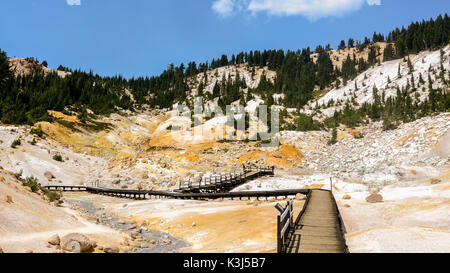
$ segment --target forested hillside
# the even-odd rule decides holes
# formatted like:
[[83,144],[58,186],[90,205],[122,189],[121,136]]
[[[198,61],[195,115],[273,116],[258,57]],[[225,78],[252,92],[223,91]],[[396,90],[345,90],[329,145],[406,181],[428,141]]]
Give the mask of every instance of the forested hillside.
[[[372,39],[367,37],[362,42],[351,38],[347,42],[343,41],[337,46],[338,50],[355,49],[353,53],[367,51],[367,58],[349,54],[344,60],[338,60],[342,65],[336,65],[336,59],[331,57],[331,45],[318,46],[313,50],[309,47],[295,51],[271,50],[243,52],[230,56],[224,55],[209,62],[197,64],[193,62],[176,66],[172,64],[159,76],[126,79],[121,76],[101,77],[93,73],[70,69],[60,65],[58,70],[70,72],[64,78],[55,73],[44,73],[38,69],[32,73],[15,75],[11,69],[6,52],[0,51],[0,118],[3,123],[14,124],[33,124],[38,121],[51,120],[46,110],[56,110],[61,111],[69,109],[81,114],[86,113],[85,109],[90,109],[96,114],[108,114],[118,109],[135,110],[144,105],[154,108],[170,108],[174,103],[192,100],[190,81],[202,72],[206,76],[196,86],[197,94],[208,100],[218,98],[218,105],[223,106],[238,100],[245,104],[255,95],[260,97],[269,105],[276,104],[272,96],[277,93],[281,98],[278,103],[288,108],[300,109],[322,92],[346,85],[357,76],[381,62],[404,58],[407,62],[409,55],[425,50],[437,50],[449,44],[450,20],[446,14],[428,21],[414,22],[406,28],[396,29],[386,35],[374,32]],[[354,125],[368,117],[375,120],[383,118],[389,122],[393,119],[412,120],[418,117],[449,109],[449,94],[444,90],[431,88],[430,97],[426,102],[413,104],[410,98],[410,89],[416,88],[413,82],[410,88],[398,89],[397,97],[386,100],[379,99],[355,109],[349,106],[321,124],[315,124],[311,117],[300,116],[299,122],[303,124],[295,129],[318,129],[324,126],[332,127],[339,123]],[[264,67],[277,73],[273,79],[268,79],[265,73],[261,74],[257,87],[250,88],[241,76],[217,79],[211,93],[203,91],[207,82],[206,73],[225,66],[244,66],[254,78],[255,71]],[[447,83],[444,70],[441,70],[441,79]],[[383,52],[376,43],[386,43]],[[378,97],[376,86],[372,92]],[[126,95],[127,90],[132,96]],[[304,124],[311,124],[305,128]]]

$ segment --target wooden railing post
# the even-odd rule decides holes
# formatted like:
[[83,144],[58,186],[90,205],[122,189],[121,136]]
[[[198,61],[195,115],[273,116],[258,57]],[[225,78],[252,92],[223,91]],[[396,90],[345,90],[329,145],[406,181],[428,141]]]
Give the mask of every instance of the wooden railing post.
[[279,214],[277,217],[277,253],[282,253],[282,249],[281,228],[281,217]]
[[332,177],[330,177],[330,188],[331,194],[333,191],[333,186]]

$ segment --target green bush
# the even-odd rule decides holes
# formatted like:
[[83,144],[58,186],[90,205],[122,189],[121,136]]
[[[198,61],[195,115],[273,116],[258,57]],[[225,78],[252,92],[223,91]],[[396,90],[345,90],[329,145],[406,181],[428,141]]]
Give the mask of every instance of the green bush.
[[58,200],[59,200],[61,204],[61,199],[60,201],[62,194],[60,192],[54,191],[49,190],[46,188],[41,187],[41,189],[48,198],[50,202],[52,202]]
[[13,175],[17,178],[15,179],[20,179],[22,175],[22,171],[20,173],[16,173]]
[[33,177],[28,177],[25,179],[21,179],[22,181],[22,185],[25,186],[30,187],[33,193],[34,192],[35,193],[39,191],[39,190],[43,192],[48,198],[51,202],[55,201],[56,200],[60,200],[60,199],[62,195],[61,193],[56,191],[52,191],[46,188],[41,186],[37,178]]
[[16,147],[21,145],[21,143],[20,139],[17,139],[13,141],[11,145],[11,148],[16,148]]
[[27,186],[31,188],[32,192],[37,192],[40,188],[40,184],[38,182],[37,178],[33,177],[28,177],[22,181],[22,184],[23,186]]
[[45,134],[40,125],[36,128],[32,128],[30,132],[31,134],[36,135],[39,137],[41,137]]
[[57,154],[53,156],[53,159],[60,162],[63,162],[62,156],[59,154]]

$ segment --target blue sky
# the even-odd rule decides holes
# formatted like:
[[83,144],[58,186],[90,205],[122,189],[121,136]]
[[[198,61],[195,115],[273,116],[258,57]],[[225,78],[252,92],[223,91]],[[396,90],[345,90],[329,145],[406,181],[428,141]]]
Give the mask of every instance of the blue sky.
[[417,20],[428,19],[450,11],[450,1],[445,0],[250,0],[45,0],[2,0],[2,15],[0,19],[0,48],[8,52],[9,57],[35,57],[40,61],[47,60],[50,67],[55,68],[61,64],[73,68],[90,69],[101,75],[112,75],[121,74],[126,77],[159,75],[170,63],[179,64],[191,61],[202,62],[220,57],[222,53],[229,54],[258,49],[295,49],[329,43],[335,48],[341,39],[352,37],[361,40],[366,36],[372,37],[373,31],[385,33],[393,29]]

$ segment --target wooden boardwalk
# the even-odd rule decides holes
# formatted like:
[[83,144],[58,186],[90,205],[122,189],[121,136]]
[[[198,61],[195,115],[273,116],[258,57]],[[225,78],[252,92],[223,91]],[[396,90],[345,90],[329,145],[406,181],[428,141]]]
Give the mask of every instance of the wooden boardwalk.
[[91,193],[131,199],[146,199],[147,197],[187,199],[207,199],[228,198],[232,199],[237,198],[241,199],[246,197],[249,198],[254,197],[258,198],[263,198],[294,195],[298,193],[303,193],[305,190],[297,189],[292,190],[270,191],[244,192],[230,192],[230,190],[251,180],[267,175],[274,176],[274,167],[248,167],[244,166],[242,173],[228,173],[206,177],[195,183],[189,180],[181,183],[179,189],[173,192],[165,191],[149,191],[139,190],[117,189],[89,186],[54,185],[46,186],[49,190],[72,191],[85,191]]
[[231,173],[225,173],[218,175],[212,175],[208,177],[203,177],[197,181],[192,181],[191,179],[185,180],[180,182],[179,188],[178,192],[189,193],[207,193],[228,192],[234,188],[256,178],[267,175],[274,176],[274,167],[270,166],[271,167],[248,167],[244,166],[243,172]]
[[348,251],[343,234],[345,233],[345,228],[338,209],[333,195],[330,191],[318,190],[312,190],[308,196],[303,209],[300,213],[293,227],[290,231],[287,237],[287,244],[284,252],[289,253],[347,253]]

